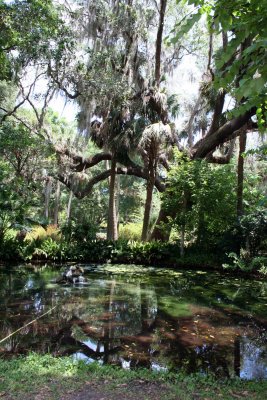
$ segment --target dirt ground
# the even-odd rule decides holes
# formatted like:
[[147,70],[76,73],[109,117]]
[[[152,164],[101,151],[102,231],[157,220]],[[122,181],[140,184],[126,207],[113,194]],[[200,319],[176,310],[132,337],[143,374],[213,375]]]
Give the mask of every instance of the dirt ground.
[[86,382],[84,387],[78,391],[65,394],[59,399],[62,400],[135,400],[162,400],[179,399],[168,387],[167,385],[163,383],[140,381],[137,380],[122,384],[115,385],[114,388],[110,382],[106,385],[103,381],[103,385],[99,385],[99,383],[90,382]]

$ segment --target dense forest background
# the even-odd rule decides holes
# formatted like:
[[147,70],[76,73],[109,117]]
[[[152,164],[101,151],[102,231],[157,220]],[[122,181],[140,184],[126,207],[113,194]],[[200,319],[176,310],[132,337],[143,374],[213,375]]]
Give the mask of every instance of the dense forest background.
[[[267,68],[266,42],[267,38],[267,12],[264,2],[237,0],[232,1],[116,0],[78,1],[0,0],[0,259],[4,261],[35,259],[126,262],[195,265],[223,265],[229,268],[267,272],[266,254],[267,248],[267,158],[266,134],[267,100],[266,94]],[[65,102],[65,116],[56,111]],[[66,111],[70,113],[79,110],[74,120]]]

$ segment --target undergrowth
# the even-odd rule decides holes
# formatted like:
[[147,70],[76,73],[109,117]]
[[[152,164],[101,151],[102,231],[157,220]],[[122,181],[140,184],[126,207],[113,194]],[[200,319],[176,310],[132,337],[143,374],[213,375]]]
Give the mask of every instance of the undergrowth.
[[126,370],[107,365],[103,366],[97,363],[86,364],[81,361],[75,361],[69,357],[55,358],[48,354],[42,355],[32,353],[25,357],[20,357],[9,360],[0,360],[0,396],[4,398],[19,399],[31,399],[41,393],[45,398],[54,399],[64,398],[64,393],[71,393],[83,388],[85,384],[96,382],[101,383],[100,389],[111,392],[121,386],[127,385],[135,381],[146,384],[145,389],[149,383],[158,384],[165,383],[167,397],[163,394],[162,398],[170,398],[189,399],[196,398],[196,393],[198,399],[210,399],[215,396],[225,400],[238,398],[259,399],[265,399],[267,392],[267,381],[243,381],[238,378],[219,380],[212,376],[206,376],[198,374],[190,375],[184,375],[177,373],[155,372],[144,369]]

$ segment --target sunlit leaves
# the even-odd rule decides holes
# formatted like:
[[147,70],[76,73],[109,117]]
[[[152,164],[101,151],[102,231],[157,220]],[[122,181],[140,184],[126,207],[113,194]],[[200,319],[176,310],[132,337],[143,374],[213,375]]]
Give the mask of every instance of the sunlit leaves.
[[60,8],[54,4],[52,0],[48,0],[45,2],[38,0],[17,0],[7,3],[2,0],[0,2],[0,12],[1,16],[0,27],[0,59],[1,73],[0,78],[9,78],[11,74],[18,72],[20,67],[24,67],[31,61],[39,62],[45,58],[50,58],[54,57],[56,53],[64,51],[65,46],[69,46],[70,42],[67,38],[67,30],[59,12]]
[[[230,2],[227,0],[216,1],[196,0],[183,1],[192,8],[192,14],[188,16],[173,28],[173,37],[169,38],[169,43],[173,44],[199,21],[201,15],[206,14],[207,20],[211,31],[219,36],[224,32],[227,36],[228,42],[215,54],[214,61],[216,67],[214,84],[216,89],[223,88],[237,100],[237,103],[243,103],[244,101],[252,107],[258,107],[260,102],[264,101],[267,96],[266,84],[267,80],[267,54],[266,50],[267,38],[267,12],[266,5],[262,2],[255,0],[248,1],[244,0],[235,0]],[[236,114],[240,113],[242,110],[237,107]],[[265,117],[263,115],[260,122],[261,126]],[[258,96],[262,97],[259,102]]]
[[180,227],[185,224],[186,231],[189,237],[200,234],[205,234],[207,239],[213,235],[222,234],[226,229],[230,227],[235,218],[235,191],[233,190],[235,186],[235,174],[231,166],[218,166],[209,164],[205,161],[191,161],[185,157],[180,152],[176,156],[176,163],[172,168],[168,176],[168,183],[166,193],[164,196],[164,203],[166,208],[172,210],[176,210],[176,216],[173,222],[176,227]]

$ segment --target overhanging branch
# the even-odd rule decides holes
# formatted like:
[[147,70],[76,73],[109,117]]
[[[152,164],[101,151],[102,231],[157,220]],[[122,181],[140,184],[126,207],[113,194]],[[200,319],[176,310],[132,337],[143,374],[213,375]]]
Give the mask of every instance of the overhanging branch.
[[[55,177],[72,191],[77,198],[81,199],[89,195],[92,191],[94,186],[102,181],[103,181],[110,177],[111,173],[111,168],[91,178],[86,184],[83,188],[79,187],[79,182],[74,174],[69,175],[59,174]],[[117,175],[126,175],[138,177],[147,180],[148,178],[148,171],[140,167],[134,167],[136,168],[128,167],[129,168],[118,167],[116,171]],[[156,179],[155,185],[159,192],[164,192],[165,186],[163,179],[162,180],[158,175]]]
[[55,145],[55,150],[58,155],[70,157],[72,161],[71,170],[76,172],[80,172],[85,170],[96,165],[102,161],[110,160],[112,159],[112,155],[108,152],[104,153],[98,153],[90,157],[84,157],[76,152],[69,149],[70,148],[63,147],[59,145]]
[[207,136],[199,141],[195,144],[192,150],[192,159],[202,158],[202,159],[206,157],[210,152],[215,150],[217,146],[221,145],[221,144],[230,139],[231,136],[248,122],[253,115],[255,115],[256,110],[257,109],[253,108],[244,114],[233,119],[227,122],[210,136]]

